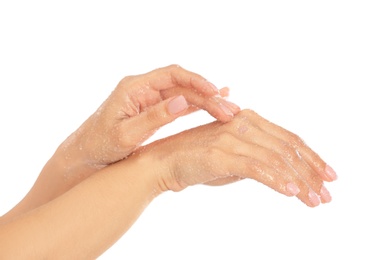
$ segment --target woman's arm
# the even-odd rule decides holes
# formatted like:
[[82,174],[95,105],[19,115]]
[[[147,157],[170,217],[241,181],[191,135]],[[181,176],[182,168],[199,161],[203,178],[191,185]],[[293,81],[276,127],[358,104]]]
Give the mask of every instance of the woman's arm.
[[91,259],[100,255],[127,231],[145,208],[157,195],[167,190],[180,191],[192,185],[200,184],[221,185],[244,179],[254,179],[287,196],[295,196],[308,206],[314,207],[331,201],[331,196],[324,185],[324,181],[332,181],[336,179],[336,173],[312,150],[296,135],[266,120],[251,110],[244,110],[235,116],[229,123],[213,122],[152,143],[142,148],[127,159],[107,167],[87,179],[59,197],[0,226],[0,258],[55,259],[61,258],[72,259]]
[[152,174],[152,163],[147,156],[133,156],[122,162],[106,167],[59,197],[37,208],[17,217],[11,221],[0,225],[0,259],[94,259],[105,251],[127,231],[146,207],[161,191],[157,182],[156,174]]
[[331,196],[324,184],[337,179],[337,175],[331,167],[297,135],[265,119],[251,110],[243,110],[236,115],[233,120],[227,123],[215,122],[195,128],[153,143],[143,148],[141,154],[150,154],[154,156],[152,161],[165,166],[160,175],[163,190],[179,191],[189,186],[197,184],[221,185],[244,179],[253,179],[287,196],[295,196],[308,206],[315,207],[322,203],[327,203],[331,201]]
[[157,69],[141,75],[126,77],[120,81],[115,89],[95,113],[91,116],[70,136],[60,146],[50,160],[46,164],[32,188],[21,202],[3,216],[3,221],[8,221],[14,217],[37,207],[59,196],[99,170],[128,156],[158,129],[162,126],[173,121],[178,117],[185,115],[199,109],[204,109],[220,121],[226,122],[231,120],[234,114],[239,112],[239,107],[221,97],[228,95],[226,88],[219,90],[201,76],[175,65]]

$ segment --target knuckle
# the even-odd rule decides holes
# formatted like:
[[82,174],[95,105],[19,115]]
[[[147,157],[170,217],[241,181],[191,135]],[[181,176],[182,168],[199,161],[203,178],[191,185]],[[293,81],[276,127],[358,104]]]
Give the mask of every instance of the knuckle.
[[261,119],[264,119],[258,115],[255,111],[249,109],[245,109],[245,110],[240,111],[235,118],[237,118],[237,122],[238,120],[241,124],[243,123],[253,125],[259,125]]
[[232,125],[235,129],[239,129],[241,126],[248,125],[250,124],[249,119],[248,121],[247,117],[243,116],[238,116],[240,117],[234,117],[232,121],[228,122],[228,126],[229,124],[232,128]]
[[218,135],[215,138],[215,145],[216,145],[220,146],[229,144],[232,138],[232,134],[228,132],[224,131],[222,132]]
[[282,142],[281,145],[281,147],[279,148],[284,158],[291,162],[292,162],[298,158],[299,158],[299,154],[297,150],[287,142]]
[[133,80],[135,76],[131,75],[128,75],[126,76],[120,80],[119,85],[127,84],[128,83]]
[[309,182],[311,186],[311,187],[315,187],[319,186],[316,184],[318,184],[318,180],[315,175],[311,175],[309,181]]
[[150,107],[146,112],[146,118],[148,122],[163,122],[166,116],[165,113],[157,110],[152,107]]
[[170,79],[171,83],[175,85],[179,85],[178,82],[179,84],[177,77],[178,79],[178,75],[179,75],[185,70],[179,65],[175,64],[172,64],[160,69],[164,71],[162,72],[165,73]]
[[304,146],[305,146],[305,142],[297,135],[293,133],[289,132],[288,137],[288,142],[291,146],[296,148],[300,148]]
[[164,68],[172,72],[179,70],[183,69],[182,68],[180,65],[176,64],[170,64],[172,65],[168,65],[168,66]]
[[279,172],[286,172],[288,168],[288,166],[284,159],[281,155],[277,153],[272,151],[273,152],[270,152],[268,156],[268,160],[274,169]]
[[252,117],[257,116],[257,113],[254,111],[250,109],[245,109],[241,111],[240,114],[241,115],[248,117]]
[[130,76],[125,76],[125,77],[121,79],[117,85],[116,90],[122,91],[128,87],[132,82],[133,84],[133,81],[136,76],[128,75]]
[[315,172],[310,169],[310,174],[309,181],[313,186],[317,187],[322,185],[322,180],[320,176]]

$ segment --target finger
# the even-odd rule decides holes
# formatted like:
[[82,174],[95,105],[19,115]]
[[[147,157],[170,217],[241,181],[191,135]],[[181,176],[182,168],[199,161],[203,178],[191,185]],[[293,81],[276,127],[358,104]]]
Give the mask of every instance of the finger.
[[178,86],[195,90],[197,92],[210,96],[218,94],[219,92],[215,85],[214,85],[208,81],[200,75],[184,69],[177,65],[172,65],[157,69],[145,74],[145,76],[150,87],[156,90],[162,90],[177,86]]
[[179,87],[168,89],[161,92],[162,98],[166,98],[181,94],[185,97],[190,105],[207,111],[211,115],[221,122],[227,122],[231,120],[235,114],[236,114],[240,111],[240,107],[222,98],[214,96],[206,98],[206,97],[200,95],[192,90]]
[[[275,168],[267,164],[262,161],[252,157],[248,156],[242,156],[234,155],[230,153],[225,153],[224,158],[224,162],[220,162],[225,165],[220,165],[221,169],[226,168],[228,172],[228,180],[246,179],[246,178],[255,180],[284,195],[291,197],[292,196],[298,195],[300,191],[300,187],[293,182],[289,176],[282,174]],[[218,179],[211,182],[216,185],[220,181]],[[308,205],[308,200],[303,201]],[[302,183],[301,187],[304,188]],[[236,176],[234,178],[230,176]],[[224,181],[224,178],[221,179]]]
[[[321,180],[318,175],[312,172],[312,169],[303,169],[303,173],[298,172],[300,167],[295,165],[280,153],[256,143],[242,142],[241,139],[227,135],[228,137],[221,138],[220,142],[225,143],[229,137],[229,146],[224,146],[224,149],[227,154],[235,154],[240,156],[237,159],[237,165],[232,167],[240,166],[242,168],[237,168],[240,172],[232,172],[237,176],[254,179],[274,189],[279,192],[288,196],[295,195],[308,206],[313,207],[320,204],[319,195],[322,202],[330,202],[331,196],[323,185]],[[247,167],[248,171],[243,170],[242,167]],[[248,162],[251,164],[245,166]],[[245,158],[243,162],[241,158]]]
[[139,145],[151,136],[156,130],[165,125],[173,121],[180,116],[184,114],[187,110],[189,106],[185,98],[182,95],[175,97],[164,100],[142,112],[138,115],[121,122],[121,130],[122,136],[120,144],[125,147],[126,145],[136,143]]
[[220,88],[219,93],[221,97],[228,97],[229,95],[229,91],[231,90],[227,87],[225,87],[221,89]]
[[319,174],[324,181],[332,181],[337,179],[337,176],[334,170],[316,153],[308,146],[305,143],[300,137],[293,133],[263,118],[257,114],[253,111],[248,110],[243,113],[247,117],[248,121],[252,121],[261,129],[271,135],[283,140],[288,143],[297,150],[304,160],[313,170]]
[[[248,119],[242,118],[240,123],[238,125],[236,133],[243,138],[258,145],[260,145],[275,152],[283,158],[296,172],[309,187],[308,193],[299,194],[299,197],[307,197],[313,206],[317,206],[319,203],[318,197],[320,197],[322,203],[326,203],[331,201],[331,197],[330,194],[323,184],[323,179],[321,174],[313,167],[310,165],[308,158],[303,158],[302,154],[315,154],[311,149],[305,153],[302,153],[298,150],[300,146],[294,146],[291,141],[292,139],[281,139],[266,132],[256,125],[246,123]],[[273,125],[271,129],[278,126]],[[269,160],[273,160],[273,158],[269,158]],[[255,122],[253,120],[249,122]]]
[[[283,140],[269,134],[256,126],[252,125],[248,125],[247,128],[241,130],[238,134],[242,139],[247,140],[253,143],[261,146],[269,150],[271,150],[283,158],[297,173],[299,175],[306,181],[311,189],[315,191],[319,191],[323,183],[321,176],[310,166],[297,149],[285,140]],[[268,158],[268,164],[271,159],[273,158]]]
[[[298,193],[288,189],[288,183],[293,183],[299,177],[292,167],[289,166],[279,155],[272,151],[259,145],[252,143],[243,141],[227,131],[219,135],[218,139],[214,142],[214,147],[216,147],[224,153],[220,158],[220,165],[215,168],[221,171],[215,176],[220,177],[238,176],[236,177],[254,179],[288,196],[292,196]],[[302,184],[302,188],[306,188],[308,191],[308,187]]]
[[[324,186],[322,177],[309,164],[302,156],[300,152],[292,145],[285,140],[283,140],[271,135],[254,125],[247,124],[246,120],[244,118],[238,125],[237,130],[233,132],[236,133],[239,138],[263,147],[276,153],[274,156],[267,158],[267,164],[277,163],[273,157],[275,156],[279,156],[289,164],[294,170],[301,180],[307,184],[308,188],[307,190],[299,195],[301,197],[308,197],[312,205],[316,206],[319,202],[318,196],[324,203],[330,202],[331,198],[330,194]],[[302,184],[294,180],[295,184],[302,186]]]
[[[227,87],[226,87],[219,89],[220,96],[222,97],[222,101],[223,100],[225,100],[227,108],[229,107],[230,111],[235,114],[239,112],[240,108],[235,104],[224,99],[223,98],[225,98],[229,96],[229,88]],[[193,102],[189,102],[193,105],[190,105],[186,112],[184,112],[184,116],[200,110],[201,110],[200,108],[194,105],[193,104]],[[177,90],[173,92],[173,95],[177,95]],[[167,95],[162,96],[164,97],[167,96]],[[182,94],[180,93],[182,92],[178,93],[178,94]],[[185,92],[183,95],[185,96]],[[170,96],[170,94],[168,95],[169,96]]]

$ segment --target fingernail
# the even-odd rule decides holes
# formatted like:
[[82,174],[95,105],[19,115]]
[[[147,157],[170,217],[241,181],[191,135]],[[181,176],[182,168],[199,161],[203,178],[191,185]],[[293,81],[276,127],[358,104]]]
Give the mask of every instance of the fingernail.
[[308,195],[309,197],[310,203],[311,201],[312,206],[318,206],[320,204],[320,200],[317,194],[312,190],[310,190]]
[[225,102],[227,107],[228,107],[232,110],[239,112],[241,109],[239,106],[229,101],[225,100],[224,102]]
[[177,114],[185,110],[188,106],[188,104],[184,96],[181,95],[173,99],[168,103],[167,108],[169,112],[169,113],[173,114]]
[[325,187],[326,186],[322,186],[320,190],[320,195],[323,202],[326,203],[330,202],[332,199],[332,198],[329,192]]
[[220,107],[226,115],[233,117],[233,113],[232,112],[229,108],[224,105],[220,103],[220,105],[219,103]]
[[336,180],[338,178],[336,172],[328,165],[326,165],[325,170],[326,175],[332,179],[332,180]]
[[298,194],[300,191],[300,190],[297,185],[292,182],[288,183],[286,186],[286,190],[291,194],[294,196]]

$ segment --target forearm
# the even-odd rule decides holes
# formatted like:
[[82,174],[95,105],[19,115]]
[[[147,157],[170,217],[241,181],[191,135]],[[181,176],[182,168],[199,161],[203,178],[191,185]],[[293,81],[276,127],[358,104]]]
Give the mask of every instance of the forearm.
[[57,198],[44,205],[18,217],[10,222],[0,226],[0,258],[5,259],[10,256],[14,259],[25,257],[29,259],[56,259],[60,258],[67,259],[91,259],[100,255],[126,232],[154,197],[160,193],[155,176],[151,175],[143,159],[138,157],[129,159],[105,168]]
[[84,158],[76,142],[76,133],[74,133],[61,144],[43,168],[33,186],[23,199],[0,219],[0,223],[9,221],[15,217],[38,207],[56,198],[84,180],[99,170],[99,169],[88,164]]

